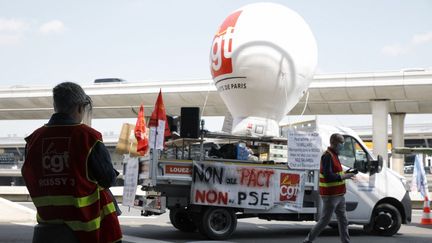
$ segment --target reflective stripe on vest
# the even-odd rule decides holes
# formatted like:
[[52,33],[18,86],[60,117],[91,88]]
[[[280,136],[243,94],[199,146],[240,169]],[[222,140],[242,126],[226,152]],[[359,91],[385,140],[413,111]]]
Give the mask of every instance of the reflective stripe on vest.
[[65,221],[61,219],[45,220],[42,219],[38,213],[37,216],[37,220],[39,223],[60,224],[65,224],[69,226],[72,230],[77,231],[84,231],[88,232],[92,231],[97,230],[100,228],[101,221],[102,221],[104,217],[112,213],[116,212],[116,210],[113,202],[111,202],[103,207],[102,211],[100,216],[92,220],[86,222],[76,221]]
[[[330,183],[325,182],[321,182],[320,180],[319,185],[321,187],[331,187],[335,186],[344,185],[345,183],[345,182],[343,179],[342,181],[328,182]],[[323,174],[321,172],[320,174],[320,179],[324,179],[325,178]],[[339,173],[335,173],[341,176],[345,174],[344,172],[337,172]]]
[[99,200],[99,189],[96,189],[94,193],[90,194],[89,196],[81,197],[75,197],[67,195],[63,196],[48,196],[36,197],[32,198],[32,200],[36,207],[51,206],[74,206],[78,208],[85,207],[92,204],[98,200]]

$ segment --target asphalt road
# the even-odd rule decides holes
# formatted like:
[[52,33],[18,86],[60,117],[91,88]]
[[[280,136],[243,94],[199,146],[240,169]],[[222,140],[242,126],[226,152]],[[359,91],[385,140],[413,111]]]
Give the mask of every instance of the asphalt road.
[[[167,213],[159,216],[144,217],[140,216],[140,211],[135,209],[129,209],[122,207],[123,214],[120,219],[124,236],[124,242],[202,242],[207,240],[198,233],[186,233],[178,231],[170,224],[168,215]],[[263,242],[267,243],[274,242],[301,242],[315,222],[296,222],[274,221],[266,221],[252,218],[252,219],[240,219],[236,230],[228,242]],[[391,237],[383,237],[367,235],[363,231],[361,226],[354,225],[350,226],[350,231],[352,242],[369,242],[395,243],[410,242],[414,243],[432,242],[432,225],[426,226],[419,224],[422,213],[420,210],[413,210],[413,222],[409,225],[403,225],[398,233]],[[34,222],[12,222],[0,224],[0,242],[31,242],[33,228]],[[330,243],[339,242],[338,233],[336,229],[327,228],[315,242]],[[34,209],[32,203],[25,202],[19,204],[29,208]]]

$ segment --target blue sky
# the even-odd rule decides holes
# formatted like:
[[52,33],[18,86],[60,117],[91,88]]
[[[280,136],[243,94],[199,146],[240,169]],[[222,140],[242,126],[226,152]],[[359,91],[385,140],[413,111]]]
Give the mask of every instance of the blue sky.
[[[87,84],[91,83],[95,78],[116,77],[132,82],[175,80],[210,78],[208,55],[213,35],[223,20],[229,13],[242,6],[256,1],[241,0],[194,1],[190,0],[174,1],[117,0],[71,1],[46,0],[32,1],[16,0],[12,1],[0,0],[0,86],[23,85],[53,84],[66,80]],[[354,72],[393,70],[418,67],[425,68],[432,67],[432,1],[316,1],[305,0],[301,1],[276,1],[298,12],[310,26],[317,39],[318,47],[318,73]]]

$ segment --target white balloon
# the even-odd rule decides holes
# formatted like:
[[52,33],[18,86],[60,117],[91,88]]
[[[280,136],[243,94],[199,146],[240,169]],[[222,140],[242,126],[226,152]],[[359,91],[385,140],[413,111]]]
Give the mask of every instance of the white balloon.
[[221,96],[234,119],[233,126],[233,133],[266,136],[279,136],[278,123],[298,102],[305,93],[313,76],[317,62],[317,47],[315,39],[309,27],[299,14],[282,5],[270,3],[257,3],[244,6],[230,14],[224,21],[218,30],[214,38],[210,55],[210,66],[214,82]]

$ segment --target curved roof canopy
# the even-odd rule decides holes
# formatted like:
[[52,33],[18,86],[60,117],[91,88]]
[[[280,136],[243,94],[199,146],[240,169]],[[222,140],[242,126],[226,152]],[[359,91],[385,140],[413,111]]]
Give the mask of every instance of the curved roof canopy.
[[[306,103],[306,94],[288,114],[295,115],[300,114],[306,105],[305,114],[371,114],[370,101],[385,99],[390,101],[389,112],[416,113],[432,113],[432,70],[407,70],[403,71],[368,73],[328,74],[315,76],[309,88],[309,96]],[[185,81],[170,81],[156,82],[91,84],[83,87],[92,98],[94,103],[93,118],[120,118],[137,117],[133,109],[137,109],[142,102],[145,106],[147,116],[152,111],[159,89],[162,89],[165,106],[168,114],[179,115],[181,107],[192,106],[198,106],[202,109],[207,97],[206,106],[204,112],[204,116],[225,116],[228,111],[224,103],[217,92],[212,80],[189,80]],[[52,106],[52,87],[38,87],[16,87],[0,89],[0,119],[48,119],[53,111]]]

